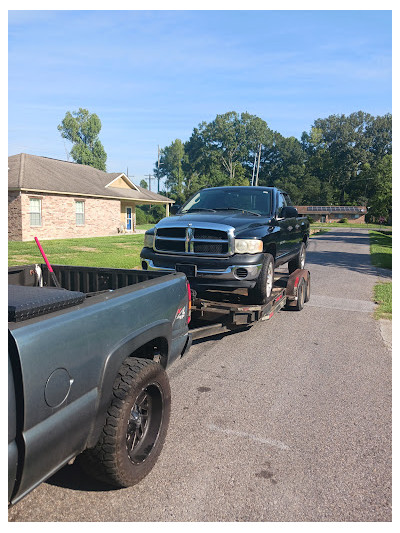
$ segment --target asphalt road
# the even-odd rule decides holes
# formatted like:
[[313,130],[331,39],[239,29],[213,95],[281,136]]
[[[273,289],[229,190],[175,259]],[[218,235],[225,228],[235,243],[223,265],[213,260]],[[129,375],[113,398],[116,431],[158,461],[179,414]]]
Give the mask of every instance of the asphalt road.
[[10,521],[203,521],[299,522],[305,521],[391,521],[391,355],[381,336],[379,324],[373,318],[372,288],[377,280],[377,271],[370,264],[368,233],[337,229],[312,239],[308,250],[307,264],[312,280],[311,300],[301,312],[282,311],[270,321],[257,323],[250,330],[195,343],[189,354],[169,370],[173,402],[170,428],[161,457],[150,475],[137,486],[121,490],[110,490],[87,479],[75,465],[67,466],[8,512]]

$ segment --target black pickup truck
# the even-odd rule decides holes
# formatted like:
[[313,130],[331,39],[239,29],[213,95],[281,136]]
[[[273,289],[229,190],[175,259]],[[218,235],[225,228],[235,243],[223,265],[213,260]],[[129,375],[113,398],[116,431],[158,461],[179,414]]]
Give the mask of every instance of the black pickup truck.
[[170,415],[170,387],[165,369],[189,349],[191,342],[188,326],[190,314],[190,288],[183,273],[169,274],[136,270],[62,266],[53,266],[60,288],[52,286],[52,278],[45,264],[9,268],[8,334],[9,338],[8,377],[8,461],[9,465],[8,492],[9,503],[13,505],[39,484],[77,456],[83,467],[96,478],[118,487],[125,487],[137,483],[151,470],[161,451],[166,434]]
[[195,194],[177,211],[176,216],[164,218],[153,228],[146,232],[141,257],[143,269],[151,271],[180,271],[186,274],[192,287],[200,291],[204,289],[225,289],[247,288],[253,303],[265,303],[271,297],[275,267],[288,262],[289,272],[304,268],[306,251],[309,235],[309,223],[307,217],[299,217],[296,209],[285,192],[273,187],[246,187],[236,186],[203,189]]

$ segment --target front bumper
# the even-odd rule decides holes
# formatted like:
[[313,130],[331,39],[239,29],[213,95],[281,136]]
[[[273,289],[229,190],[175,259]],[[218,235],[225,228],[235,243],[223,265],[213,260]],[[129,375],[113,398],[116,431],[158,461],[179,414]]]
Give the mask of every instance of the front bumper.
[[177,264],[195,264],[197,267],[197,274],[195,278],[189,278],[191,285],[205,287],[207,286],[212,287],[219,286],[235,288],[243,287],[250,288],[254,287],[263,263],[263,254],[237,254],[224,258],[211,258],[195,256],[179,255],[167,255],[158,253],[149,248],[143,248],[141,254],[142,264],[142,268],[146,270],[153,270],[174,272]]

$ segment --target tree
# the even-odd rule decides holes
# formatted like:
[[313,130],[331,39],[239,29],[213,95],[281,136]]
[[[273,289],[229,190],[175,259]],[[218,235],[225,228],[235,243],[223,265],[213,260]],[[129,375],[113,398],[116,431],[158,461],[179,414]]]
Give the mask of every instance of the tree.
[[241,168],[252,167],[254,154],[258,151],[259,144],[265,144],[272,135],[268,127],[266,122],[256,116],[246,112],[241,114],[232,111],[221,115],[217,115],[214,121],[206,125],[204,135],[208,149],[216,154],[221,163],[222,168],[227,172],[229,178],[229,182],[233,185],[235,181],[236,173]]
[[386,155],[392,154],[392,114],[385,114],[387,115],[375,117],[372,122],[368,127],[366,132],[370,141],[370,146],[369,151],[372,157],[372,161],[379,161]]
[[376,165],[367,169],[366,172],[367,176],[371,178],[372,183],[372,187],[374,191],[369,203],[369,213],[372,217],[377,218],[383,217],[386,219],[391,218],[392,208],[392,155],[385,155]]
[[309,138],[309,145],[314,153],[323,154],[328,160],[328,165],[325,160],[325,169],[329,169],[329,175],[325,177],[329,183],[339,190],[339,202],[344,205],[346,196],[350,201],[354,200],[352,192],[353,184],[360,181],[360,174],[369,157],[369,149],[371,142],[369,134],[374,118],[366,112],[358,111],[347,116],[343,115],[331,115],[325,119],[317,119],[312,129],[312,134]]
[[144,179],[143,178],[140,182],[140,187],[145,188],[143,189],[148,189],[148,184],[146,180]]
[[100,170],[106,171],[106,165],[107,155],[102,144],[98,138],[99,133],[101,129],[101,122],[99,118],[96,114],[92,114],[86,109],[80,108],[77,112],[67,112],[61,123],[57,128],[61,133],[61,136],[73,143],[70,153],[75,162],[94,167]]
[[184,189],[185,177],[182,164],[185,154],[184,145],[180,139],[177,139],[161,151],[160,160],[160,167],[158,170],[158,162],[154,170],[157,178],[166,177],[166,186],[170,192],[170,196],[181,203],[185,198]]
[[295,204],[299,204],[304,201],[303,196],[303,182],[305,174],[305,154],[302,144],[294,137],[287,138],[276,132],[274,132],[271,143],[263,147],[261,160],[262,166],[259,181],[260,185],[280,187],[288,193]]

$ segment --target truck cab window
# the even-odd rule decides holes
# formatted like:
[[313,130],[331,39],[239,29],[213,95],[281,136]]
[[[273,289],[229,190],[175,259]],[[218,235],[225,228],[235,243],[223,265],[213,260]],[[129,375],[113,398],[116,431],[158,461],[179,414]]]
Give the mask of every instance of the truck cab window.
[[286,201],[286,205],[289,206],[293,206],[293,203],[290,198],[288,194],[284,193],[283,194],[283,195]]
[[286,201],[285,196],[281,193],[279,193],[278,200],[278,207],[277,214],[278,218],[282,218],[282,208],[288,205]]

